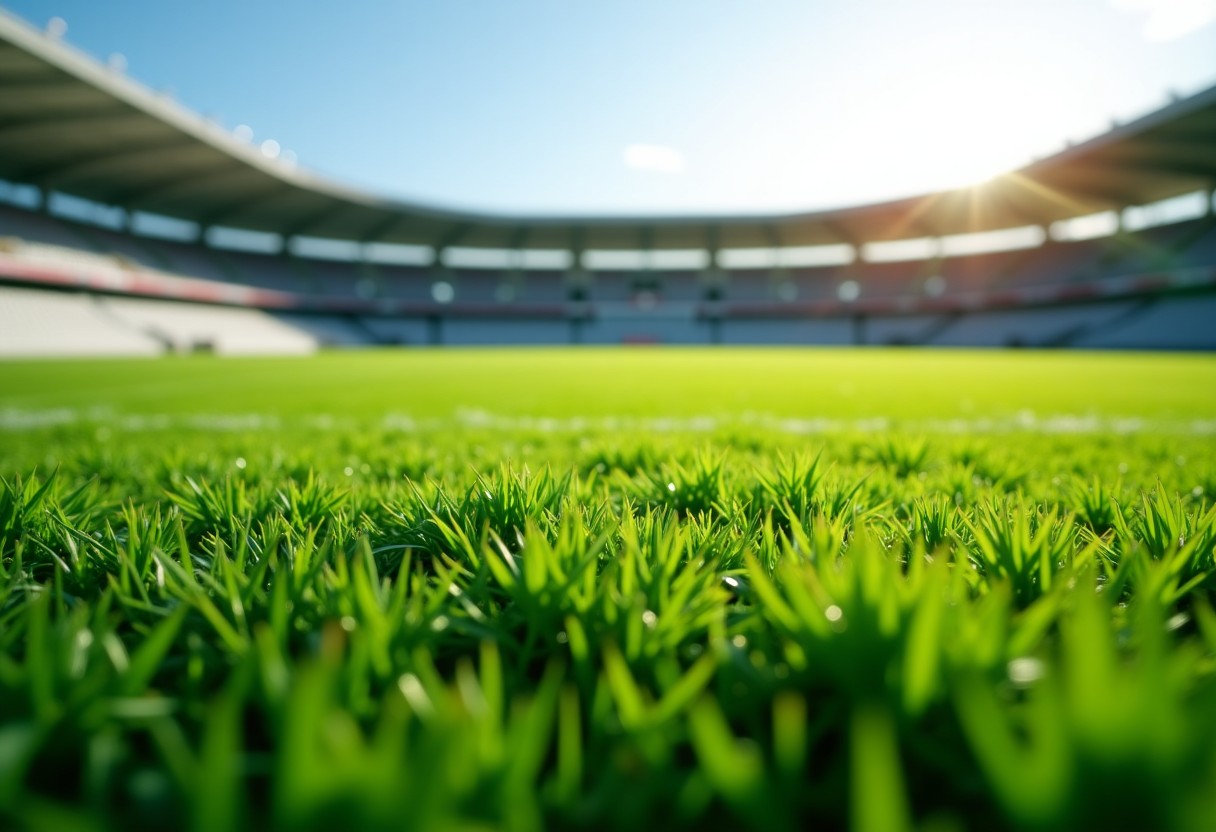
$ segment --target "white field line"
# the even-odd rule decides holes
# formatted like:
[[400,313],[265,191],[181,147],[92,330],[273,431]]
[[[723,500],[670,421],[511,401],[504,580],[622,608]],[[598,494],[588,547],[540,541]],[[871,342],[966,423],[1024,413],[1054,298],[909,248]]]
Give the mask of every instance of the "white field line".
[[571,417],[509,416],[463,408],[449,418],[417,417],[391,412],[377,422],[320,414],[285,419],[271,414],[246,413],[226,414],[126,414],[99,407],[82,411],[70,408],[31,410],[0,407],[0,432],[15,433],[71,425],[107,426],[133,432],[185,429],[217,433],[278,431],[291,426],[333,431],[376,427],[388,431],[427,433],[453,429],[574,435],[634,431],[671,434],[682,433],[705,434],[734,427],[748,427],[787,435],[811,435],[853,433],[870,434],[890,431],[947,435],[1028,434],[1114,434],[1159,433],[1207,436],[1216,434],[1216,419],[1160,419],[1132,416],[1100,416],[1092,414],[1038,414],[1028,409],[1000,416],[915,419],[866,418],[788,417],[759,413],[681,417],[639,417],[625,416]]

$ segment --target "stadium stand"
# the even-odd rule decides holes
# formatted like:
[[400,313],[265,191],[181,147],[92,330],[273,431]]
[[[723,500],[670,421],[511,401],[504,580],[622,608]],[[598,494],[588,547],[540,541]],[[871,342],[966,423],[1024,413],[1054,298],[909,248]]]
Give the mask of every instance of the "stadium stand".
[[469,345],[516,344],[565,344],[570,342],[569,324],[565,321],[546,319],[511,321],[498,319],[480,320],[454,318],[443,323],[442,343]]
[[56,292],[0,285],[0,355],[15,356],[97,355],[138,356],[206,351],[224,355],[270,354],[306,354],[315,350],[319,341],[302,329],[291,326],[258,309],[70,292]]
[[551,272],[523,272],[518,277],[519,282],[516,288],[516,300],[527,303],[544,304],[551,305],[564,303],[568,298],[567,284],[562,274]]
[[593,277],[591,291],[591,298],[598,303],[625,303],[630,299],[633,293],[631,275],[621,272],[605,272],[597,272]]
[[771,276],[768,271],[750,270],[741,270],[730,274],[727,280],[725,291],[725,298],[732,303],[766,302],[772,299]]
[[498,293],[498,287],[505,282],[501,273],[494,271],[486,271],[462,270],[453,273],[449,280],[454,286],[456,291],[455,297],[464,303],[483,304],[489,305],[501,302]]
[[663,274],[660,280],[660,287],[659,295],[663,301],[691,303],[704,299],[704,284],[698,273],[683,271],[672,271]]
[[0,288],[0,356],[24,357],[88,355],[123,356],[152,356],[164,352],[164,345],[148,334],[137,331],[105,314],[98,296],[80,293],[64,293],[5,286]]
[[[955,316],[947,325],[943,324],[931,337],[930,343],[946,346],[1033,347],[1069,347],[1083,332],[1106,325],[1135,309],[1135,303],[1126,301],[1112,304],[1051,307],[1033,310],[1012,310]],[[874,323],[868,323],[871,338],[876,337]]]
[[846,345],[855,343],[855,322],[849,318],[802,318],[798,319],[778,318],[766,320],[728,319],[723,321],[720,344],[760,344],[765,345],[800,344]]
[[1090,327],[1070,340],[1069,346],[1092,348],[1170,349],[1185,350],[1210,350],[1214,348],[1213,331],[1216,327],[1216,296],[1185,298],[1157,298],[1149,300],[1125,314]]
[[[0,83],[11,89],[41,83],[39,96],[0,96],[0,355],[87,354],[141,355],[201,349],[223,353],[298,352],[326,346],[546,343],[744,343],[909,344],[1216,349],[1216,88],[1197,94],[1021,170],[976,187],[850,209],[769,217],[528,219],[446,211],[350,191],[258,153],[210,123],[0,10]],[[122,130],[75,131],[64,117],[86,99],[99,126],[108,119],[189,149],[173,157],[133,155]],[[10,127],[46,125],[35,144]],[[82,157],[89,158],[87,179],[76,176]],[[273,193],[273,198],[242,200],[252,192]],[[915,227],[914,240],[890,232]]]
[[[39,331],[66,331],[60,348],[19,347],[6,337],[0,354],[54,353],[133,354],[169,350],[211,349],[220,353],[296,351],[324,346],[520,343],[828,343],[1122,347],[1211,349],[1216,343],[1210,297],[1161,299],[1163,293],[1216,284],[1216,235],[1210,217],[1074,243],[1049,241],[1034,249],[887,263],[858,263],[837,267],[691,272],[593,272],[589,306],[573,297],[568,274],[555,271],[514,271],[409,267],[213,249],[204,244],[151,239],[12,206],[0,206],[0,279],[8,284],[73,286],[99,292],[94,302],[56,293],[38,305],[28,290],[3,296],[5,305],[48,318]],[[189,297],[177,284],[272,290],[260,301],[200,298],[298,311],[274,318],[304,339],[275,340],[247,315],[186,314],[179,304],[106,300],[105,294]],[[452,304],[436,304],[431,287],[440,280],[455,286]],[[861,295],[852,306],[838,299],[844,281],[856,281]],[[708,292],[713,277],[726,283],[721,301]],[[982,311],[991,306],[1031,306],[1025,310]],[[239,337],[241,326],[253,326],[249,339]],[[1145,295],[1131,302],[1116,300],[1127,295]]]
[[425,303],[430,301],[432,281],[430,272],[422,269],[399,266],[388,266],[376,265],[383,297],[412,303]]
[[220,253],[208,250],[203,247],[172,241],[158,241],[153,244],[165,254],[172,266],[171,270],[175,273],[219,282],[239,281],[240,277],[230,264],[226,266],[217,259]]
[[848,275],[849,279],[855,280],[861,286],[861,298],[914,298],[920,294],[919,288],[927,277],[940,271],[940,267],[934,260],[887,263],[877,263],[853,266]]
[[429,345],[437,335],[431,331],[429,322],[423,319],[387,318],[365,317],[359,320],[364,332],[373,336],[375,343],[389,345]]
[[260,310],[124,297],[104,297],[98,301],[105,314],[130,329],[148,334],[169,350],[178,353],[203,351],[226,355],[271,354],[304,354],[313,352],[317,346],[316,339]]
[[[844,267],[831,267],[829,268],[811,268],[791,270],[788,276],[788,281],[794,288],[792,292],[786,290],[790,300],[809,301],[829,301],[836,297],[836,288],[839,282],[845,278],[841,277]],[[782,292],[779,285],[777,290],[779,298]]]

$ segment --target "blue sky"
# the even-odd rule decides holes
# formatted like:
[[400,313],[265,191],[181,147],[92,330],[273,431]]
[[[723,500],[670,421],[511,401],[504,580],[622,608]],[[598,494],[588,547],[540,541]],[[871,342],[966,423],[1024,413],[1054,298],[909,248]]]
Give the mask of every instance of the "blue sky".
[[120,52],[132,77],[234,127],[249,125],[257,142],[273,138],[311,170],[392,196],[497,212],[638,214],[784,211],[864,203],[973,182],[1106,130],[1112,119],[1126,120],[1216,83],[1216,0],[812,0],[559,2],[488,0],[310,2],[306,0],[0,0],[5,7],[41,27],[54,15],[67,21],[66,41],[102,59]]

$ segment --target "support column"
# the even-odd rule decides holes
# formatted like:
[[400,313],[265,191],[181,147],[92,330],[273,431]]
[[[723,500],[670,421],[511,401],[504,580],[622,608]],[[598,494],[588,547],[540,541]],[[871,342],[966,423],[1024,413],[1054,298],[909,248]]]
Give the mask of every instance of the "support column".
[[565,275],[567,302],[590,302],[592,276],[590,272],[583,267],[582,262],[583,251],[579,250],[572,250],[572,263]]

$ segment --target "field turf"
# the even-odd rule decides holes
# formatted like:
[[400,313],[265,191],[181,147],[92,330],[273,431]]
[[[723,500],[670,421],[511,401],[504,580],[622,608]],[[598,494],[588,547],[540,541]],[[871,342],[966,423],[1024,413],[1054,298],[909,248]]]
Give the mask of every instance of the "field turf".
[[918,351],[590,349],[328,353],[304,359],[0,362],[0,829],[529,829],[1196,830],[1216,829],[1216,356]]

